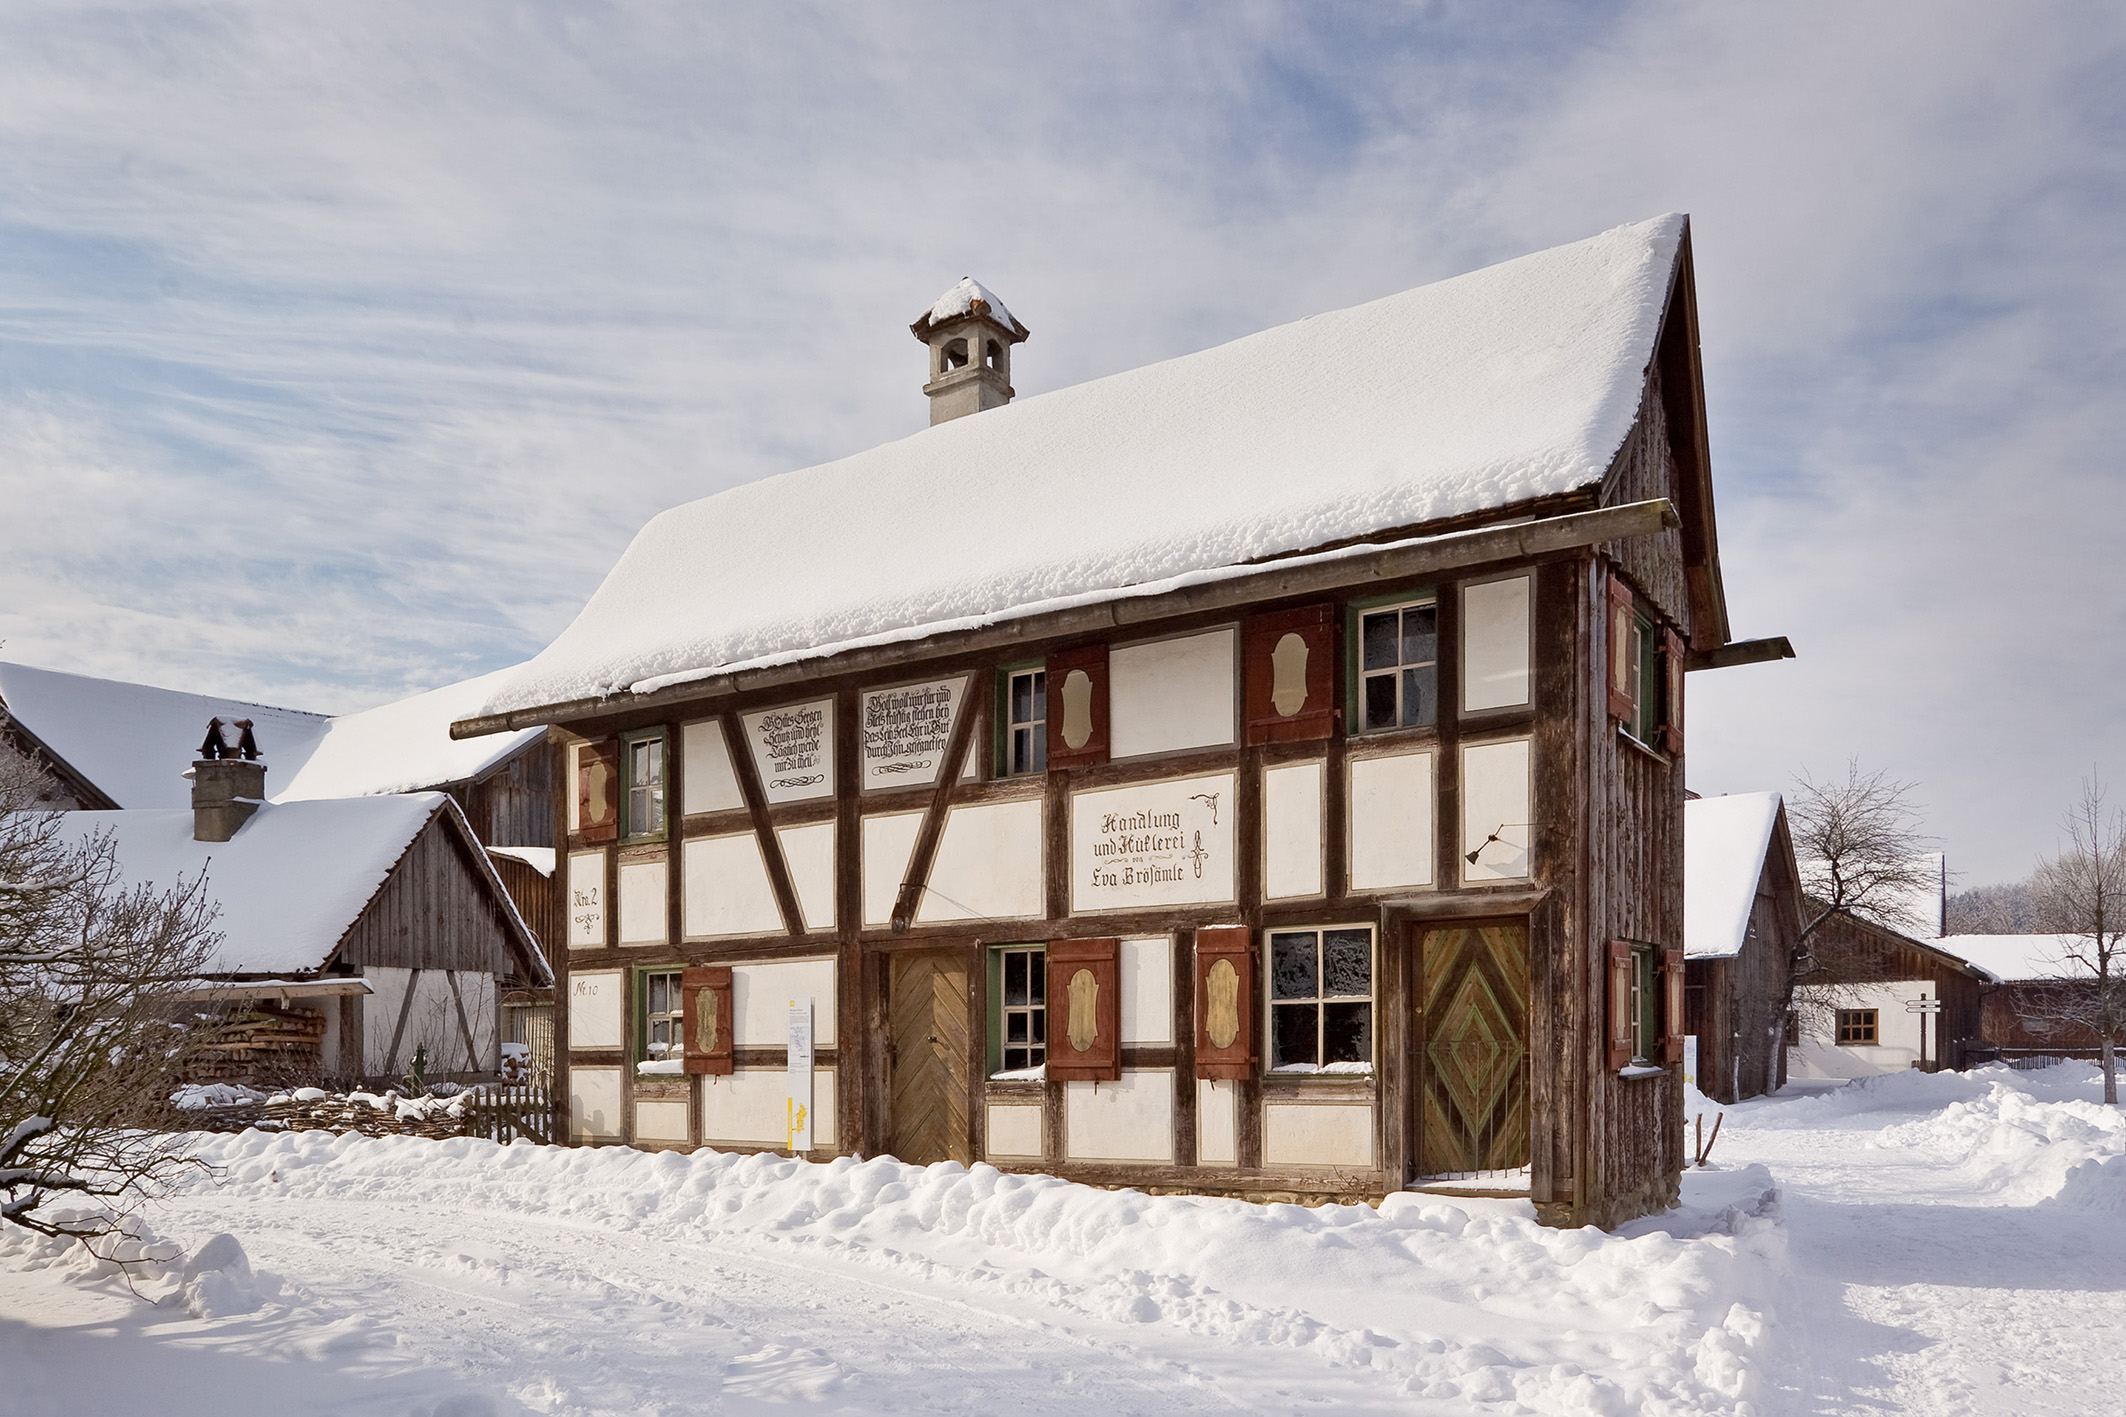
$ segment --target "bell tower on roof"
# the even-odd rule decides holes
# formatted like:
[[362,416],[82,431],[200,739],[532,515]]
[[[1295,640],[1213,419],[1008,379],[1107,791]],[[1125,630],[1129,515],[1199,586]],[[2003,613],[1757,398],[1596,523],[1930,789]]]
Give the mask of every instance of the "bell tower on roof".
[[1015,394],[1010,382],[1011,347],[1028,338],[1030,331],[1013,317],[996,296],[971,277],[965,277],[935,302],[909,329],[929,350],[929,378],[923,390],[930,400],[931,425],[1007,404]]

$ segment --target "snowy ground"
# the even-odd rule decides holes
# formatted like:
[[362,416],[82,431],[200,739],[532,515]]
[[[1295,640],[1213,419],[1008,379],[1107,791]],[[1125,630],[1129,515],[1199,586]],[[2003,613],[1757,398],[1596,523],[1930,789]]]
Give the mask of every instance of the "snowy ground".
[[2126,1390],[2109,1366],[2126,1334],[2126,1124],[2095,1104],[2086,1067],[2046,1073],[1923,1078],[1732,1109],[1712,1171],[1689,1175],[1685,1209],[1617,1235],[1542,1230],[1521,1206],[1394,1197],[1382,1208],[1304,1209],[1106,1192],[978,1169],[668,1155],[304,1134],[203,1138],[225,1177],[154,1204],[150,1224],[194,1259],[142,1284],[151,1306],[46,1245],[0,1237],[0,1412],[413,1413],[1063,1412],[2016,1413],[2126,1412]]

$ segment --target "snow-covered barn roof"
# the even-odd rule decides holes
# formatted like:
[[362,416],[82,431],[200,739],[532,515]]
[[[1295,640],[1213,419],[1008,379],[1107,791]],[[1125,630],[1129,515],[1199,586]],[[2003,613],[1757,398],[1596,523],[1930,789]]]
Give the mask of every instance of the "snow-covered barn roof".
[[268,768],[269,785],[293,779],[324,737],[328,720],[324,715],[243,701],[0,662],[0,703],[41,745],[122,808],[176,808],[190,805],[190,783],[182,775],[196,756],[210,719],[251,719]]
[[2073,935],[2035,934],[1994,935],[1963,934],[1942,937],[1930,942],[1939,948],[1956,955],[1986,971],[2000,982],[2089,977],[2093,976],[2081,964],[2067,957],[2069,949],[2087,951],[2088,941]]
[[1690,800],[1685,802],[1685,952],[1689,958],[1729,958],[1738,955],[1743,945],[1781,806],[1780,793],[1759,792]]
[[221,909],[214,926],[224,937],[210,974],[279,974],[319,970],[421,831],[438,812],[456,808],[443,793],[423,793],[262,805],[228,842],[195,841],[193,811],[160,809],[67,813],[63,832],[76,841],[101,830],[111,833],[122,877],[129,884],[151,883],[166,888],[207,875],[207,892]]
[[1685,218],[1671,214],[1373,302],[1258,333],[1223,346],[947,422],[843,460],[740,486],[660,514],[640,532],[573,624],[488,698],[486,716],[635,691],[1137,594],[1197,575],[1599,484],[1634,423],[1684,240]]
[[332,718],[318,747],[292,776],[275,785],[269,776],[269,797],[279,802],[404,792],[472,780],[543,736],[543,729],[529,729],[452,741],[448,730],[453,721],[476,713],[500,681],[514,671],[504,669],[353,714]]

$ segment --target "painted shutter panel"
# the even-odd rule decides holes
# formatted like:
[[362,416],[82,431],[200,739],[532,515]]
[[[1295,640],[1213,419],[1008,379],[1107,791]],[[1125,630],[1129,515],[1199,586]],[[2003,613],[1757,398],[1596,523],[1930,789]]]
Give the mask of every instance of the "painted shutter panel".
[[1047,1077],[1057,1081],[1119,1081],[1119,938],[1051,941],[1047,947]]
[[[1335,606],[1324,604],[1250,617],[1243,628],[1246,741],[1249,745],[1324,740],[1334,736],[1339,715],[1334,700]],[[1278,669],[1285,669],[1285,692],[1280,703]],[[1304,695],[1295,705],[1291,697],[1296,690]]]
[[[1108,646],[1099,644],[1052,653],[1046,663],[1046,758],[1049,769],[1088,767],[1107,762],[1110,748],[1108,677]],[[1084,736],[1075,745],[1069,740],[1080,733]]]
[[681,977],[684,1044],[684,1072],[699,1075],[728,1075],[734,1072],[735,1052],[733,1036],[732,971],[729,966],[697,966],[684,969]]
[[1686,666],[1686,654],[1682,638],[1672,629],[1664,627],[1661,633],[1661,656],[1664,680],[1663,729],[1665,750],[1673,756],[1680,756],[1684,750],[1684,682]]
[[586,843],[612,841],[617,835],[619,784],[619,745],[615,742],[578,745],[576,778],[578,835]]
[[1686,1030],[1685,1008],[1686,960],[1683,948],[1676,947],[1664,950],[1662,978],[1662,1007],[1663,1029],[1661,1060],[1669,1065],[1683,1061]]
[[1631,998],[1633,963],[1632,943],[1625,940],[1612,940],[1608,946],[1608,1067],[1613,1070],[1620,1070],[1630,1066],[1633,1060],[1631,1017]]
[[1630,692],[1632,663],[1631,631],[1635,614],[1634,595],[1628,584],[1612,572],[1608,583],[1607,672],[1608,710],[1610,717],[1628,723],[1633,719],[1635,706]]
[[1195,1071],[1198,1078],[1217,1080],[1246,1080],[1254,1075],[1258,1061],[1254,991],[1256,974],[1253,932],[1245,926],[1199,928],[1195,935]]

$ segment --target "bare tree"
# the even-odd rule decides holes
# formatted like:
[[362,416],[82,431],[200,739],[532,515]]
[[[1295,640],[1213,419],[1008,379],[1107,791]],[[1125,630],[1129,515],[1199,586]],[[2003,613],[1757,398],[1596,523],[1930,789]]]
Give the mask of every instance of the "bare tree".
[[1945,904],[1944,934],[2004,935],[2033,933],[2041,928],[2029,881],[2025,880],[1969,888],[1949,897]]
[[36,810],[36,765],[12,756],[0,760],[0,1220],[50,1235],[93,1239],[118,1227],[107,1204],[61,1205],[75,1199],[103,1203],[142,1193],[187,1164],[167,1136],[145,1129],[188,1050],[206,1042],[206,1033],[186,1011],[179,986],[196,978],[218,941],[202,879],[163,887],[124,884],[110,836],[71,834],[62,813]]
[[1835,963],[1819,959],[1813,941],[1824,924],[1841,915],[1865,920],[1904,933],[1920,927],[1910,908],[1921,892],[1939,884],[1938,866],[1926,857],[1933,840],[1922,831],[1914,784],[1889,779],[1884,772],[1862,773],[1856,760],[1849,760],[1844,779],[1815,780],[1804,769],[1786,806],[1804,892],[1804,924],[1792,947],[1773,1056],[1784,1056],[1788,1014],[1798,1006],[1813,1011],[1836,1007],[1848,983]]
[[2062,819],[2068,842],[2057,855],[2038,864],[2031,886],[2042,918],[2064,941],[2061,963],[2071,965],[2078,980],[2094,987],[2052,991],[2053,1009],[2097,1034],[2106,1104],[2117,1105],[2117,1049],[2126,1031],[2126,814],[2105,810],[2105,789],[2094,776],[2083,782],[2081,799]]

